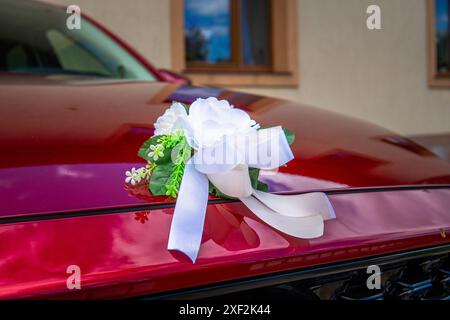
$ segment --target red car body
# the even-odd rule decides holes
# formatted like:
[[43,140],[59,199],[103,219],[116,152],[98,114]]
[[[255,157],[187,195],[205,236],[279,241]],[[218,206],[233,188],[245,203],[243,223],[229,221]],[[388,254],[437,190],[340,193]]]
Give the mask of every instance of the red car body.
[[[49,77],[34,75],[0,75],[0,298],[113,298],[136,297],[290,271],[368,257],[448,244],[450,227],[450,165],[419,145],[381,127],[326,111],[283,100],[212,88],[202,88],[164,82],[164,75],[138,57],[157,77],[157,82],[96,80],[81,81],[73,77]],[[297,239],[275,230],[261,221],[241,203],[210,198],[199,257],[195,264],[181,254],[167,250],[167,242],[175,201],[162,197],[151,196],[145,185],[133,187],[124,185],[124,172],[143,163],[137,156],[138,147],[154,132],[153,123],[173,101],[189,103],[197,98],[210,96],[229,100],[234,106],[243,109],[262,126],[281,125],[296,133],[296,140],[292,147],[295,159],[277,172],[263,172],[261,179],[269,185],[271,192],[285,193],[326,192],[335,208],[337,219],[325,222],[325,236],[312,240]],[[69,290],[66,284],[70,264],[81,268],[81,290]]]

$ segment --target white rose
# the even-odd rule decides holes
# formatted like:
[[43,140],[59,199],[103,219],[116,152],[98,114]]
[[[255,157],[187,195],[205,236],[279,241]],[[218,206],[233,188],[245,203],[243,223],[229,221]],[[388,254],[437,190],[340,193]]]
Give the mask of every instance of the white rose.
[[255,121],[251,119],[249,115],[244,111],[233,107],[225,100],[219,100],[213,97],[206,99],[198,99],[189,107],[189,114],[186,119],[188,121],[182,121],[185,134],[190,145],[195,149],[211,147],[218,142],[222,141],[226,137],[238,137],[248,133],[258,128]]
[[154,125],[155,129],[155,135],[167,135],[181,128],[181,124],[180,120],[187,117],[187,113],[184,107],[179,103],[173,103],[169,109],[167,109],[163,115],[159,117]]

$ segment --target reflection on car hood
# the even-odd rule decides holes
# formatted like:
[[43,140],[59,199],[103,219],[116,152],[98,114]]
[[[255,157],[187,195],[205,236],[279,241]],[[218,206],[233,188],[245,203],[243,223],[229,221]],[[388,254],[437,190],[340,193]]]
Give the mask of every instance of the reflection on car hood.
[[199,97],[215,96],[220,99],[227,99],[235,106],[243,109],[262,126],[281,125],[296,133],[296,140],[292,147],[295,159],[277,172],[262,172],[261,179],[270,185],[270,190],[277,192],[302,192],[312,190],[385,186],[450,183],[450,165],[434,156],[431,152],[412,142],[378,126],[319,109],[283,100],[210,88],[182,87],[165,83],[99,80],[84,81],[71,77],[16,76],[0,76],[0,97],[2,104],[0,115],[0,146],[2,153],[0,160],[0,215],[4,216],[132,206],[170,201],[164,198],[152,196],[144,186],[130,188],[124,185],[124,172],[130,168],[141,166],[143,162],[136,154],[139,147],[154,132],[153,124],[156,119],[172,101],[191,102]]

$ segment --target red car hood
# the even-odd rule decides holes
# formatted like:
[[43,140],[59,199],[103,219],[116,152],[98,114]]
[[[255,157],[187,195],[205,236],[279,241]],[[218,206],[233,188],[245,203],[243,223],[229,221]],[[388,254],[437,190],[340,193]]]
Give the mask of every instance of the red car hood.
[[[0,223],[0,298],[14,298],[52,296],[64,297],[101,298],[135,296],[225,281],[375,255],[448,243],[450,190],[443,185],[450,182],[450,166],[425,149],[382,128],[335,114],[285,101],[215,89],[181,87],[159,83],[127,82],[89,82],[76,80],[27,78],[26,84],[23,77],[0,78],[0,97],[2,104],[0,123]],[[167,250],[167,242],[173,211],[173,204],[159,206],[167,199],[151,196],[145,187],[130,188],[124,187],[124,171],[143,163],[136,155],[137,148],[153,133],[152,124],[172,100],[187,102],[205,96],[215,96],[229,100],[236,106],[244,109],[263,126],[280,124],[295,132],[297,136],[293,149],[296,158],[274,175],[262,175],[273,191],[301,192],[311,190],[338,190],[328,193],[338,218],[326,222],[324,237],[311,240],[298,239],[279,232],[261,221],[241,203],[213,203],[208,206],[200,254],[196,264],[177,252]],[[79,265],[82,275],[82,290],[68,290],[66,269],[71,265]],[[360,192],[359,188],[419,185],[425,190],[409,190]],[[56,213],[50,220],[45,213]],[[432,184],[437,188],[433,190],[425,186]],[[40,215],[34,219],[23,215]]]
[[312,190],[450,183],[450,166],[419,145],[377,126],[333,113],[283,100],[208,88],[183,87],[154,82],[83,81],[72,77],[46,77],[2,76],[0,80],[0,97],[2,104],[0,115],[0,146],[2,153],[0,160],[0,216],[11,216],[135,206],[165,202],[170,200],[150,195],[145,186],[132,188],[124,186],[124,172],[132,167],[142,166],[143,161],[135,155],[139,147],[153,132],[153,124],[156,119],[172,101],[191,102],[199,97],[213,96],[228,100],[237,107],[244,109],[262,126],[281,125],[296,133],[296,140],[292,148],[296,158],[275,174],[262,172],[262,179],[269,184],[271,191],[302,192]]

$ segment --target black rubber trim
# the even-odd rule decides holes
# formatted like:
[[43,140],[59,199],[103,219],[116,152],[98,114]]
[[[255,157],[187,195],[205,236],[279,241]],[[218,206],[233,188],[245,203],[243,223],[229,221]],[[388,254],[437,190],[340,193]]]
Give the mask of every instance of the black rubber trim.
[[424,185],[402,186],[398,186],[376,187],[366,187],[350,189],[346,189],[342,190],[338,189],[322,191],[328,195],[352,194],[359,193],[370,193],[379,192],[402,191],[418,191],[422,190],[426,191],[427,190],[446,189],[450,189],[450,184],[446,184],[442,185]]
[[[148,205],[113,208],[100,209],[96,210],[82,211],[58,212],[54,213],[41,214],[25,215],[0,217],[0,224],[7,224],[25,222],[47,220],[59,219],[72,218],[94,216],[113,214],[123,213],[127,213],[135,211],[155,210],[159,209],[172,208],[175,206],[175,203],[169,203],[165,204],[154,204]],[[215,199],[209,201],[208,204],[219,204],[231,202],[236,202],[239,200],[223,199]]]
[[[6,224],[26,222],[59,219],[83,217],[104,215],[111,214],[126,213],[135,211],[152,210],[171,208],[175,208],[175,203],[171,203],[143,205],[124,207],[93,210],[84,210],[65,212],[59,212],[39,214],[31,214],[12,216],[8,216],[0,217],[0,224]],[[403,186],[381,187],[369,187],[350,189],[337,189],[321,191],[319,190],[314,190],[302,192],[288,193],[281,193],[286,195],[295,194],[301,194],[313,192],[322,192],[328,195],[342,195],[360,193],[371,193],[378,192],[401,191],[425,190],[446,189],[450,189],[450,185],[415,185],[413,186]],[[215,199],[213,200],[209,200],[208,205],[238,202],[240,201],[237,199]]]
[[385,255],[374,256],[367,258],[353,259],[355,260],[315,266],[293,271],[282,272],[249,278],[218,283],[212,285],[208,285],[185,289],[145,296],[139,298],[148,300],[159,299],[170,299],[183,300],[208,298],[241,291],[255,289],[313,278],[332,275],[360,270],[370,265],[375,265],[382,266],[388,264],[397,263],[415,259],[448,254],[450,251],[450,244],[436,246],[393,253]]

